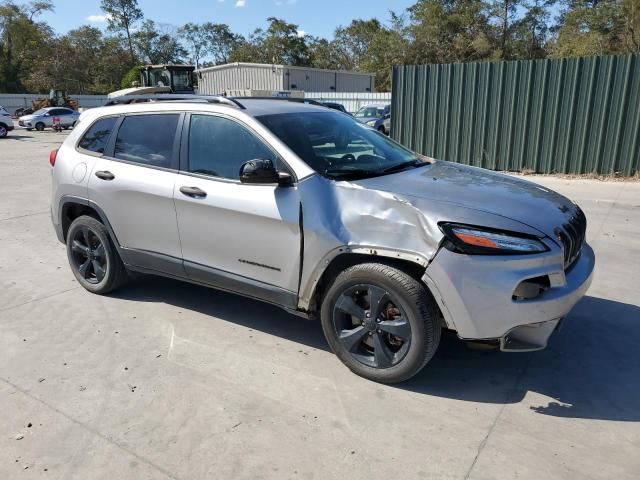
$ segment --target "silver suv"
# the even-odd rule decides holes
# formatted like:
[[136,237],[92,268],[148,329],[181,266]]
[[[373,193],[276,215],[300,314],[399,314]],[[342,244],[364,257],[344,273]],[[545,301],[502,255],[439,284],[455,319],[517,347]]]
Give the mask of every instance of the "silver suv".
[[386,384],[403,381],[417,373],[435,354],[443,328],[455,331],[459,338],[495,345],[504,351],[529,351],[545,348],[548,338],[589,287],[594,267],[594,253],[585,241],[586,219],[579,207],[565,197],[540,186],[510,176],[419,156],[347,115],[318,106],[293,101],[260,99],[194,99],[190,101],[143,103],[111,106],[89,111],[50,160],[53,170],[52,220],[59,239],[66,244],[70,266],[79,283],[92,293],[105,294],[123,285],[130,271],[161,275],[217,288],[272,303],[303,317],[319,318],[331,349],[354,373]]

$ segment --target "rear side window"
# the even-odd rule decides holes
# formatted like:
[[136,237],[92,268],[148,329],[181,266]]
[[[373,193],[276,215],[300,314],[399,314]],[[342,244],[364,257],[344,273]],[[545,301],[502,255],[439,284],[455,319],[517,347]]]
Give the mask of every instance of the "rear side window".
[[110,117],[108,118],[104,118],[97,121],[90,127],[79,142],[78,147],[96,153],[103,154],[112,131],[118,117]]
[[154,114],[152,115],[126,116],[119,129],[116,140],[114,152],[115,158],[158,167],[171,168],[174,140],[180,114]]

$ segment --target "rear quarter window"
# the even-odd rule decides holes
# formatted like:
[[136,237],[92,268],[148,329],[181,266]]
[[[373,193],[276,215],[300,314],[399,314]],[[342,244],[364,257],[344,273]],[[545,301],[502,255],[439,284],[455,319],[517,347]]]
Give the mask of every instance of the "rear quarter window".
[[109,117],[100,119],[93,123],[83,136],[77,146],[81,149],[100,154],[103,154],[117,119],[117,117]]

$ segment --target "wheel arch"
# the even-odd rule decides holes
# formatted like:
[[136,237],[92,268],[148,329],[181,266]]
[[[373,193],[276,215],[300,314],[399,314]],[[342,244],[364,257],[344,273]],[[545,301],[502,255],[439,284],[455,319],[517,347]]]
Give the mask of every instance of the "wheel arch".
[[303,311],[318,312],[324,294],[338,274],[348,268],[358,264],[371,263],[377,263],[394,267],[408,274],[420,282],[426,270],[426,266],[428,262],[425,258],[391,251],[382,251],[369,248],[364,249],[342,248],[331,258],[322,261],[325,267],[310,279],[309,284],[305,290],[300,292],[299,306]]
[[59,223],[61,228],[62,240],[66,241],[68,231],[71,224],[75,219],[83,215],[86,215],[94,218],[104,224],[117,250],[121,250],[120,244],[104,211],[96,204],[90,200],[78,197],[65,196],[61,198],[59,206]]

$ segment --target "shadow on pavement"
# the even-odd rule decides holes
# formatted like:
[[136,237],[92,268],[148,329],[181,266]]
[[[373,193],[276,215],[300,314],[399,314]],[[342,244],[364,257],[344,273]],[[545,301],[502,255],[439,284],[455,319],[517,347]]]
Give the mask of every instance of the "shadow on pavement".
[[[521,402],[529,391],[535,393],[529,401],[532,411],[540,414],[561,417],[640,422],[640,307],[609,300],[587,296],[581,300],[564,323],[563,328],[553,336],[547,349],[540,352],[515,354],[470,349],[453,334],[444,334],[437,354],[422,372],[412,379],[395,387],[418,393],[465,401],[500,404]],[[163,278],[145,276],[116,293],[115,297],[132,300],[162,302],[215,317],[318,349],[328,350],[319,321],[304,320],[273,306],[239,296]]]

